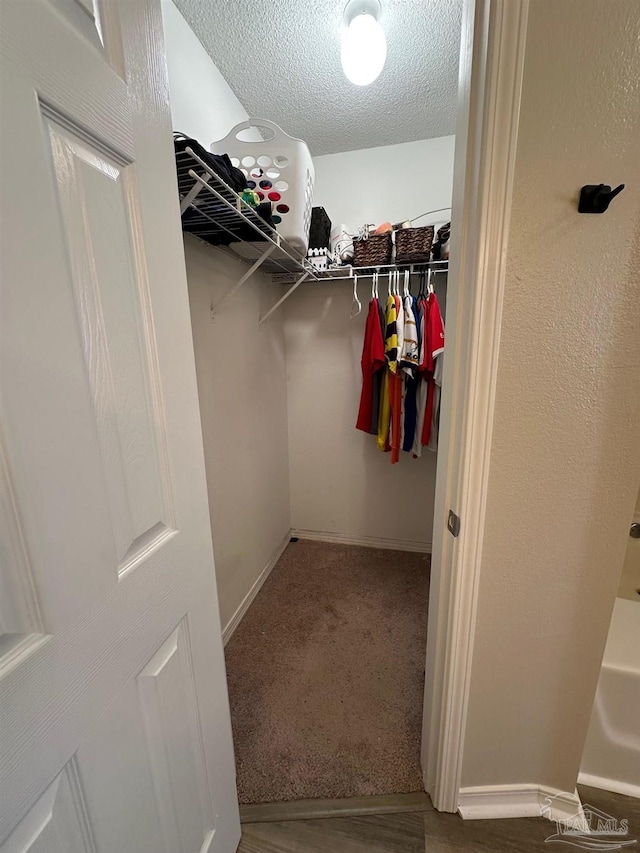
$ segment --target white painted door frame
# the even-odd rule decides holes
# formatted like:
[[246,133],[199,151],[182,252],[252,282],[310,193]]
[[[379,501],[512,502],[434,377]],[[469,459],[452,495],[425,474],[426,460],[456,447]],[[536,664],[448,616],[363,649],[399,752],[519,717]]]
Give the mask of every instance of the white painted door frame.
[[[447,353],[444,364],[441,441],[437,469],[423,729],[422,761],[424,784],[437,810],[455,812],[458,808],[481,557],[485,498],[488,475],[506,257],[529,0],[466,0],[463,18],[452,220],[452,245],[447,304]],[[446,528],[449,508],[462,518],[459,538],[454,538]]]

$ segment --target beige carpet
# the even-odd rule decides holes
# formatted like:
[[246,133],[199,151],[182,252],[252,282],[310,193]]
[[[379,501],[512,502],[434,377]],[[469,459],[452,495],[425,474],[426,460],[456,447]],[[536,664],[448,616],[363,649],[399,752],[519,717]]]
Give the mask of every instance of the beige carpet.
[[300,540],[290,544],[225,649],[236,757],[238,790],[241,803],[411,792],[423,789],[419,761],[428,597],[429,559],[427,555]]

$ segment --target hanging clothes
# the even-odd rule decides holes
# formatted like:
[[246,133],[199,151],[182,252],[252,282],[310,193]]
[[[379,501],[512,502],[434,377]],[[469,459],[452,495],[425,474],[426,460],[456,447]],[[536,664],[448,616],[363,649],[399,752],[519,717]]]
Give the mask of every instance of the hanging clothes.
[[391,464],[396,464],[399,460],[400,449],[402,444],[403,418],[403,392],[404,384],[400,361],[401,354],[404,347],[404,311],[401,298],[397,295],[393,295],[396,313],[397,345],[397,359],[395,370],[390,367],[389,386],[389,391],[391,415],[390,441],[391,449]]
[[437,355],[433,378],[433,398],[431,418],[431,428],[427,448],[432,451],[437,451],[438,443],[440,412],[440,407],[442,380],[443,364],[443,355]]
[[409,295],[404,298],[404,336],[403,349],[400,362],[404,376],[404,398],[402,450],[411,451],[414,439],[417,416],[417,378],[419,359],[419,319],[417,309],[417,302],[415,298]]
[[[441,355],[444,351],[445,336],[444,331],[444,325],[438,301],[436,295],[432,292],[427,299],[428,311],[427,335],[428,345],[426,355],[426,372],[428,384],[428,389],[421,441],[422,446],[426,446],[433,450],[437,449],[437,434],[439,419],[440,390],[442,378],[442,362]],[[438,368],[438,382],[435,375]]]
[[[391,414],[391,398],[390,377],[395,377],[397,370],[398,346],[397,321],[397,312],[395,298],[390,294],[386,302],[385,324],[385,352],[386,366],[383,377],[380,404],[380,412],[377,437],[377,445],[379,450],[386,451],[391,449],[389,442]],[[393,390],[395,402],[395,386]]]
[[418,301],[419,328],[420,344],[416,398],[417,417],[412,449],[414,458],[421,458],[422,448],[422,436],[428,396],[427,354],[429,349],[429,327],[428,323],[429,309],[429,304],[426,298],[422,297]]
[[372,414],[371,433],[377,436],[380,413],[380,403],[382,396],[382,388],[384,379],[386,363],[384,355],[384,344],[386,328],[386,321],[385,308],[381,300],[376,295],[376,299],[379,315],[380,329],[383,351],[383,369],[379,370],[374,376],[374,398],[377,403],[374,403],[375,409],[372,406]]
[[438,300],[436,295],[433,291],[429,296],[427,300],[429,307],[429,348],[427,369],[433,371],[435,367],[435,360],[440,354],[444,352],[445,340],[445,333],[444,324]]
[[403,313],[403,326],[402,347],[400,355],[400,368],[407,376],[414,376],[417,371],[419,357],[418,338],[416,323],[413,307],[414,298],[409,295],[404,297],[402,305]]
[[366,321],[364,341],[361,359],[362,379],[362,385],[359,409],[355,428],[371,434],[377,434],[380,405],[380,398],[382,374],[386,364],[384,343],[380,317],[380,308],[378,299],[371,299]]
[[430,416],[430,430],[425,442],[427,448],[433,451],[437,451],[438,439],[443,363],[443,356],[445,341],[445,331],[439,304],[436,296],[433,292],[428,299],[432,300],[430,308],[431,352],[433,367],[431,383],[432,389],[432,396]]
[[[428,295],[414,297],[409,294],[405,278],[405,297],[390,292],[384,304],[374,295],[369,304],[361,359],[362,387],[356,425],[357,429],[376,435],[378,450],[390,452],[392,465],[398,462],[401,450],[413,453],[414,458],[420,457],[424,446],[433,451],[437,450],[442,380],[442,363],[445,340],[444,325],[437,297],[430,285]],[[392,290],[391,276],[388,290]]]

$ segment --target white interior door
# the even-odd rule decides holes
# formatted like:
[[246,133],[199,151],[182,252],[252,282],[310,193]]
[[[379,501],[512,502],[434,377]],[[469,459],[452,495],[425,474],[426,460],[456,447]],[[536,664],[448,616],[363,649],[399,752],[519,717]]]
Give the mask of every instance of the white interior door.
[[184,264],[179,230],[159,0],[1,0],[0,139],[2,254],[0,320],[0,852],[5,853],[198,853],[235,851],[240,834],[223,653],[216,596]]

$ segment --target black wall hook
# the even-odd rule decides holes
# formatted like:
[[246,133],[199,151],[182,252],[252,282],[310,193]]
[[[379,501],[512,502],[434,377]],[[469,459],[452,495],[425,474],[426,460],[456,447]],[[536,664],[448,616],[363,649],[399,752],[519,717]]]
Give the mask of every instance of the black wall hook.
[[612,199],[620,193],[625,187],[624,183],[612,190],[611,186],[603,184],[598,185],[586,185],[582,187],[579,199],[578,212],[583,213],[599,214],[606,211]]

